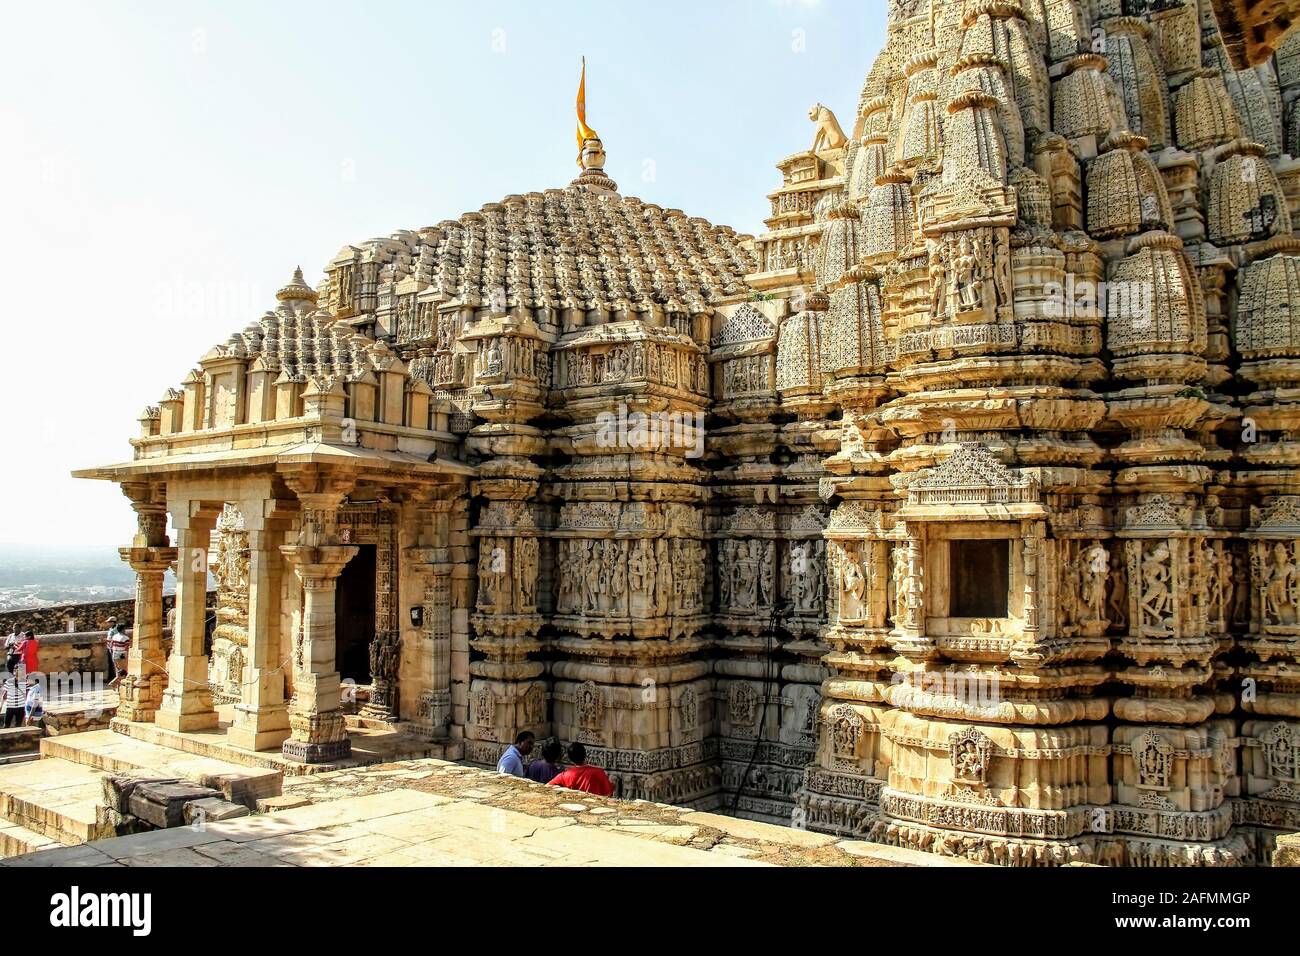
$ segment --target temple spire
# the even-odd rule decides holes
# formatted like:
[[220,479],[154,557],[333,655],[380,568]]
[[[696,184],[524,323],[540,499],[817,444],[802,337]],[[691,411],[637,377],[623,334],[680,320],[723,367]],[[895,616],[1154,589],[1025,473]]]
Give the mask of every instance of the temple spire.
[[577,125],[576,132],[579,149],[577,164],[584,171],[572,182],[570,186],[602,193],[617,193],[617,183],[604,174],[606,154],[598,134],[587,125],[586,118],[585,74],[585,58],[584,56],[576,104],[577,114]]

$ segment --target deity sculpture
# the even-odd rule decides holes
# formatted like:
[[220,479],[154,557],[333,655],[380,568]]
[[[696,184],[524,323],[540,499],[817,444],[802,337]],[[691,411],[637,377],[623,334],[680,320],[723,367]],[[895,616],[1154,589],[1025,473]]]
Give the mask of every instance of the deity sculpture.
[[1263,589],[1263,606],[1265,615],[1271,623],[1282,625],[1297,623],[1297,607],[1300,602],[1300,577],[1286,545],[1279,541],[1271,551],[1271,562],[1267,567],[1265,583]]
[[1167,546],[1161,543],[1141,561],[1141,579],[1142,589],[1139,601],[1139,607],[1142,613],[1142,633],[1162,636],[1172,632],[1171,614],[1173,605],[1173,597],[1170,587],[1171,578],[1170,561],[1171,555]]

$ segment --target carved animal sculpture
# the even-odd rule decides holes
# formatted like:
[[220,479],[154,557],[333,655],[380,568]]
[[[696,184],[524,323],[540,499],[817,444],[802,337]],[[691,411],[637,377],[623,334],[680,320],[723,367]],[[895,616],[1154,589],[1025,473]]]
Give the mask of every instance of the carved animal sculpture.
[[836,149],[843,148],[847,143],[847,138],[833,112],[818,102],[809,112],[809,119],[817,125],[817,130],[812,149],[814,153],[826,149]]

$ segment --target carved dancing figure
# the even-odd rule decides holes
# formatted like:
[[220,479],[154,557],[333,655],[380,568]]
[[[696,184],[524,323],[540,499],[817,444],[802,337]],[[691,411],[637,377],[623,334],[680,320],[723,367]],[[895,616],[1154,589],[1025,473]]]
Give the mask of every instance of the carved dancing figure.
[[[1142,590],[1139,605],[1144,614],[1144,623],[1143,631],[1153,630],[1158,633],[1170,633],[1171,623],[1168,618],[1172,608],[1172,594],[1170,590],[1171,575],[1169,566],[1170,552],[1166,546],[1162,544],[1143,560],[1141,566]],[[1153,625],[1149,628],[1144,624],[1148,618]]]

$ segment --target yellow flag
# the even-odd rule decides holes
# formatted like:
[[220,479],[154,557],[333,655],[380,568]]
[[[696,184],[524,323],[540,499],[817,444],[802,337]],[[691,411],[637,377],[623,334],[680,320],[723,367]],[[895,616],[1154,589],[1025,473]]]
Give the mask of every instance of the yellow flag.
[[598,138],[596,132],[589,127],[586,122],[585,73],[585,56],[582,61],[582,69],[576,104],[577,112],[577,128],[576,132],[579,155],[577,164],[581,167],[581,154],[585,140],[589,139]]

